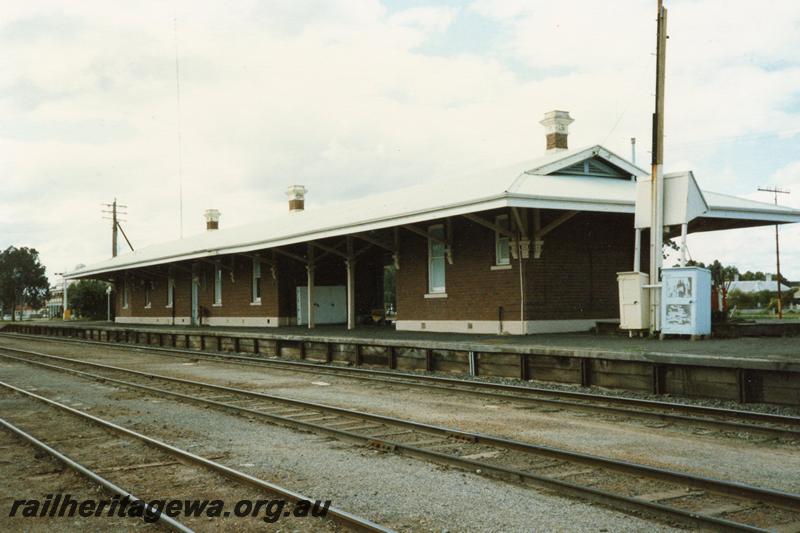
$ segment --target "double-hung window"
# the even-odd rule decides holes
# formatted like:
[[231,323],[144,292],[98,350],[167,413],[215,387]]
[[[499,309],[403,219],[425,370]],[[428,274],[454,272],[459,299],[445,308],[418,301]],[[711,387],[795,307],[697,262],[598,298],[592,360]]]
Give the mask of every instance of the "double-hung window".
[[255,304],[261,303],[261,263],[258,258],[254,258],[252,264],[252,277],[251,302]]
[[214,269],[214,305],[218,306],[222,305],[222,268],[220,264],[216,262]]
[[[506,265],[510,265],[510,244],[508,235],[504,234],[499,231],[495,231],[495,264],[499,266]],[[509,219],[508,215],[498,215],[495,220],[495,225],[506,230],[509,230]]]
[[428,292],[431,294],[443,294],[446,292],[445,285],[445,246],[444,244],[445,234],[443,225],[435,225],[428,228],[428,233],[432,238],[428,238]]

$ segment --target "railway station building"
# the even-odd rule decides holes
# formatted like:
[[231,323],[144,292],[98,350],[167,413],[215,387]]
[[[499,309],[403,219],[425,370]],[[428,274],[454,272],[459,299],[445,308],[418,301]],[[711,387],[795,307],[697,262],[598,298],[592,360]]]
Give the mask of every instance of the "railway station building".
[[[617,273],[633,269],[635,252],[634,219],[637,179],[649,179],[646,171],[600,145],[568,149],[568,128],[572,120],[567,112],[555,111],[545,114],[546,154],[538,159],[475,174],[360,198],[323,208],[305,208],[306,189],[300,185],[288,187],[289,209],[262,221],[240,227],[220,228],[220,212],[206,210],[206,231],[193,236],[144,248],[68,273],[70,279],[93,278],[113,282],[116,293],[116,322],[130,324],[194,325],[266,327],[338,324],[348,328],[370,322],[386,308],[386,276],[393,276],[397,330],[499,334],[525,334],[589,330],[598,321],[619,318]],[[800,211],[702,190],[702,215],[689,222],[689,233],[799,222]],[[670,238],[679,234],[680,228],[670,228]],[[647,250],[646,231],[640,248]],[[692,174],[679,172],[695,183]],[[643,256],[640,269],[648,270]]]

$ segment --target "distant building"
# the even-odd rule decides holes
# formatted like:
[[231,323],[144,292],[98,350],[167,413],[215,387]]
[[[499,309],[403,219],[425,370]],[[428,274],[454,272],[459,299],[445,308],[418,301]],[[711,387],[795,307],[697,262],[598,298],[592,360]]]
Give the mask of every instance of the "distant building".
[[60,318],[63,314],[63,294],[64,290],[63,285],[57,286],[50,286],[50,296],[46,302],[47,316],[49,318]]
[[[777,293],[778,289],[778,283],[770,273],[766,275],[767,280],[751,280],[745,281],[739,280],[739,275],[737,274],[728,288],[728,292],[738,291],[744,293],[755,293],[764,291],[768,291]],[[794,290],[793,288],[784,284],[780,284],[781,291],[787,293]]]

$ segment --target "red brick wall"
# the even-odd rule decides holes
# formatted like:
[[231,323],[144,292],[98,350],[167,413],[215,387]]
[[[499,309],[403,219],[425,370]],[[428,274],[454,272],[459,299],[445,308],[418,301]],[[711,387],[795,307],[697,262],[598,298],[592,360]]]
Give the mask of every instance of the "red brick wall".
[[[591,213],[581,213],[547,234],[541,258],[523,260],[526,320],[604,318],[618,316],[616,272],[632,269],[633,243],[633,215]],[[492,270],[495,260],[494,231],[462,218],[453,218],[453,265],[445,264],[447,298],[427,299],[427,240],[406,230],[400,230],[400,267],[396,274],[398,320],[498,320],[499,307],[503,307],[503,321],[520,320],[520,261],[512,259],[509,270]],[[268,265],[262,265],[262,305],[250,305],[251,260],[241,256],[221,256],[224,266],[222,307],[213,307],[213,266],[208,263],[195,263],[195,270],[200,280],[200,306],[207,308],[211,317],[296,317],[296,288],[307,283],[305,265],[282,256],[277,261],[277,280],[273,279]],[[383,266],[391,260],[382,249],[373,248],[359,257],[356,266],[356,313],[364,317],[383,304],[382,282]],[[144,286],[132,273],[129,309],[121,309],[122,295],[117,298],[117,316],[170,317],[173,311],[166,307],[166,277],[158,277],[153,282],[151,309],[144,309]],[[344,259],[329,254],[318,263],[315,273],[316,285],[346,285]],[[175,316],[190,316],[191,264],[187,262],[176,273]],[[560,215],[559,211],[542,211],[543,225]],[[503,210],[480,214],[489,221]],[[305,255],[305,246],[292,248],[296,254]],[[425,228],[442,220],[417,225]],[[646,270],[647,261],[643,257],[642,268]],[[646,251],[646,236],[642,245]]]
[[[525,282],[525,320],[605,318],[618,316],[617,272],[631,270],[633,258],[633,215],[590,213],[581,213],[546,235],[542,258],[533,260],[533,245],[530,259],[523,260],[523,274]],[[398,320],[498,320],[498,307],[503,306],[503,320],[519,320],[520,300],[519,260],[512,259],[510,270],[490,270],[495,261],[494,231],[463,219],[453,219],[453,265],[446,264],[446,298],[426,299],[427,285],[427,245],[425,239],[406,231],[401,232],[400,269],[397,273]],[[542,225],[564,213],[559,211],[542,211]],[[486,220],[492,220],[498,211],[480,214]]]
[[[213,306],[214,290],[214,266],[208,263],[199,263],[194,266],[194,270],[199,280],[199,306],[207,309],[210,317],[278,317],[278,281],[272,278],[269,266],[261,264],[261,305],[251,305],[251,287],[252,263],[250,259],[243,257],[224,256],[221,260],[223,265],[222,288],[222,305],[217,307]],[[156,275],[150,274],[152,286],[151,293],[151,308],[145,308],[145,276],[133,270],[128,274],[129,296],[129,309],[122,308],[122,276],[118,276],[115,283],[119,293],[116,302],[117,317],[172,317],[173,310],[167,307],[167,268],[161,268]],[[180,263],[181,268],[175,272],[175,293],[174,297],[175,317],[186,317],[191,315],[191,265],[187,263]]]
[[[499,307],[503,306],[503,320],[519,320],[520,297],[518,264],[513,261],[511,270],[490,270],[495,263],[495,236],[494,231],[463,219],[453,219],[453,265],[445,264],[445,282],[447,298],[425,298],[428,288],[427,239],[406,230],[400,230],[400,267],[397,273],[397,304],[398,320],[498,320]],[[444,224],[443,220],[418,225],[421,229],[437,223]],[[494,219],[494,213],[481,214],[486,219]]]
[[[616,272],[632,270],[634,236],[632,215],[592,213],[580,213],[545,236],[541,259],[526,261],[526,320],[597,318],[608,318],[618,316],[618,294]],[[544,211],[542,217],[543,226],[563,213],[556,211]]]

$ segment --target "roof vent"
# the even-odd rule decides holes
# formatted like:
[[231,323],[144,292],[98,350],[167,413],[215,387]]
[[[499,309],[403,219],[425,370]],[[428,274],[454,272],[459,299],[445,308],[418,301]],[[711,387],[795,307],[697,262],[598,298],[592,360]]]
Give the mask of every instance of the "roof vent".
[[304,201],[307,190],[303,185],[292,185],[287,188],[286,194],[287,194],[289,201],[289,211],[293,212],[304,211]]
[[569,115],[568,111],[553,110],[544,114],[543,120],[539,122],[545,127],[546,137],[546,147],[547,153],[551,153],[568,149],[568,127],[574,121]]
[[206,221],[206,230],[217,230],[219,227],[219,222],[220,214],[219,210],[215,209],[208,209],[203,213]]

